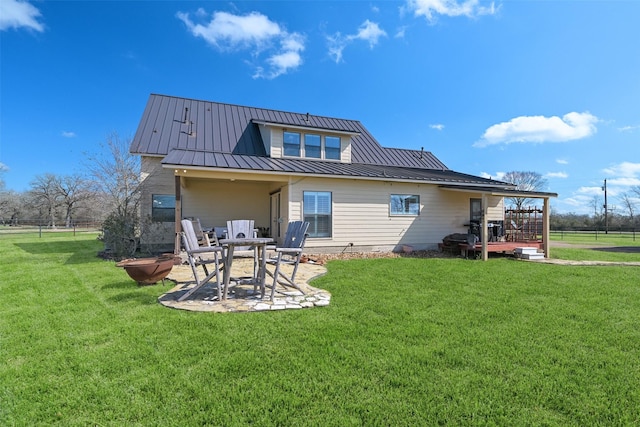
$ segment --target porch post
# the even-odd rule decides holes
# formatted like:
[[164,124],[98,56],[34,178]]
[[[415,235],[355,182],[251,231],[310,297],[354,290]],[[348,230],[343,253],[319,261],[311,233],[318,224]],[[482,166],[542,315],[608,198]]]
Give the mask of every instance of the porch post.
[[543,247],[545,259],[550,257],[550,198],[544,198],[543,201]]
[[488,260],[488,207],[488,198],[486,193],[482,193],[482,208],[481,229],[482,253],[482,258],[484,262]]
[[181,247],[180,242],[181,223],[180,222],[182,216],[181,211],[181,178],[179,175],[175,175],[174,179],[175,185],[175,229],[174,252],[175,255],[179,255]]

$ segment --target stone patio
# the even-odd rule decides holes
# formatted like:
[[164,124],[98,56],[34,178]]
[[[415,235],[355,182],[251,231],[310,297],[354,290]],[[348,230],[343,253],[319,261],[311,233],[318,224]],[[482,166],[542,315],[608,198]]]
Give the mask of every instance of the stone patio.
[[[307,308],[320,307],[329,305],[331,297],[330,292],[310,286],[309,281],[326,273],[326,268],[321,265],[310,263],[300,263],[296,277],[296,282],[304,292],[299,291],[294,288],[286,288],[280,285],[276,289],[274,301],[269,300],[271,289],[267,286],[265,298],[261,298],[259,288],[255,292],[252,284],[240,284],[230,288],[227,300],[219,301],[217,297],[217,288],[214,283],[207,283],[199,289],[186,300],[181,302],[177,300],[195,284],[190,265],[175,265],[166,279],[173,281],[177,285],[158,298],[159,303],[167,307],[192,311],[217,312],[248,312]],[[238,258],[233,261],[232,277],[251,276],[253,267],[253,258]],[[282,267],[287,273],[291,273],[291,266],[286,265]],[[267,285],[273,280],[267,275]]]

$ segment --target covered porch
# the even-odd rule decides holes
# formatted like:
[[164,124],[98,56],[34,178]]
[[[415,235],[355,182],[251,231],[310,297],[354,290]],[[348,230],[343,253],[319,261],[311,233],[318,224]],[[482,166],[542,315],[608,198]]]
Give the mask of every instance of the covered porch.
[[[511,252],[521,247],[526,247],[540,249],[543,251],[545,259],[550,257],[550,246],[549,242],[550,230],[549,226],[550,208],[550,197],[557,197],[557,193],[512,190],[483,187],[465,186],[456,186],[444,185],[439,187],[446,191],[464,192],[480,196],[482,203],[482,211],[480,228],[480,241],[474,244],[468,243],[460,244],[461,250],[472,251],[479,251],[481,255],[482,260],[488,260],[488,256],[490,252]],[[489,234],[490,227],[488,215],[489,204],[488,202],[490,197],[539,199],[543,199],[542,216],[542,231],[540,239],[532,240],[522,238],[509,241],[491,241],[492,236]]]

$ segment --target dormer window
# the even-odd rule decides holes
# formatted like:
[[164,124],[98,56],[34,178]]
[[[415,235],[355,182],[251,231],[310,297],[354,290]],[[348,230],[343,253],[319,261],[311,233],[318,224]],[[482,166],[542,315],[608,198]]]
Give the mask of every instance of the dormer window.
[[293,132],[289,132],[285,131],[283,137],[284,151],[284,155],[286,156],[301,157],[301,144],[300,133]]
[[340,160],[341,156],[341,141],[340,137],[330,136],[323,136],[319,134],[283,131],[283,153],[285,157],[298,157],[314,159]]
[[340,137],[326,136],[325,139],[325,159],[338,160],[340,159],[340,150],[341,144]]
[[321,139],[320,135],[312,134],[305,134],[305,144],[304,142],[305,157],[311,158],[315,158],[320,159],[321,157]]

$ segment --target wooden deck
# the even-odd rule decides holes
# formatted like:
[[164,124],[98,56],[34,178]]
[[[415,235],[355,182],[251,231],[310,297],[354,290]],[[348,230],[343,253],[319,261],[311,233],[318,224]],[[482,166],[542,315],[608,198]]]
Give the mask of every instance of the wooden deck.
[[[516,248],[523,247],[527,247],[539,249],[543,249],[543,241],[535,240],[537,241],[520,241],[516,242],[512,241],[500,242],[487,242],[487,250],[489,253],[494,252],[512,253]],[[467,257],[469,252],[478,253],[482,252],[482,244],[478,243],[474,246],[462,243],[459,246],[463,256]]]

